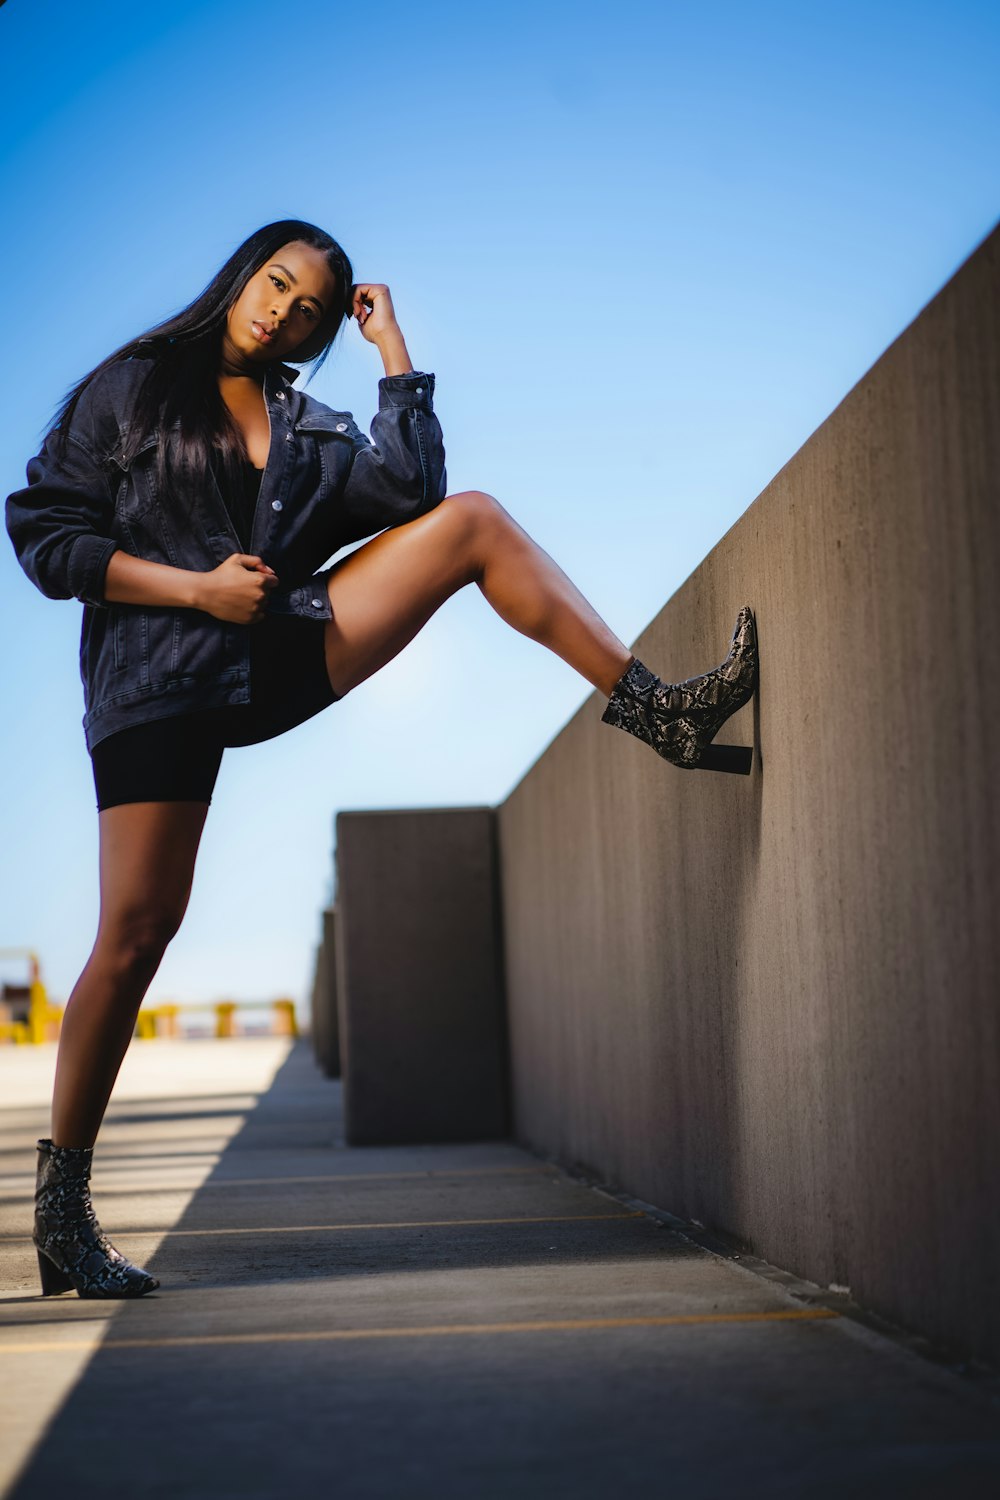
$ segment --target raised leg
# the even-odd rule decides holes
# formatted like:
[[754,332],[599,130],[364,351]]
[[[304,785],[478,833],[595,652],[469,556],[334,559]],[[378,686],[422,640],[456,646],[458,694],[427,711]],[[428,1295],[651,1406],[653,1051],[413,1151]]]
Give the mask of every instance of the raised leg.
[[68,1002],[61,1027],[52,1109],[52,1140],[64,1148],[93,1146],[116,1078],[133,1032],[137,1011],[171,938],[177,931],[189,899],[196,855],[209,804],[198,802],[127,803],[100,812],[100,920],[94,948]]
[[607,696],[633,658],[551,558],[523,530],[494,498],[478,490],[450,495],[427,515],[383,533],[342,560],[330,575],[329,592],[334,616],[326,628],[326,666],[334,690],[342,695],[372,675],[402,650],[446,599],[466,584],[476,583],[491,606],[509,625],[555,652]]

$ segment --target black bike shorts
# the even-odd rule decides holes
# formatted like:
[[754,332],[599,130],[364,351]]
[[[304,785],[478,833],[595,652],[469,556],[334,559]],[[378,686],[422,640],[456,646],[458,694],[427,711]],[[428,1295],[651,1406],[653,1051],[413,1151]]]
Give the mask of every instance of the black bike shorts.
[[270,616],[250,629],[251,703],[193,711],[144,722],[116,732],[94,745],[91,756],[98,810],[132,802],[189,800],[210,803],[225,747],[260,743],[290,730],[338,700],[325,671],[324,622],[289,616]]

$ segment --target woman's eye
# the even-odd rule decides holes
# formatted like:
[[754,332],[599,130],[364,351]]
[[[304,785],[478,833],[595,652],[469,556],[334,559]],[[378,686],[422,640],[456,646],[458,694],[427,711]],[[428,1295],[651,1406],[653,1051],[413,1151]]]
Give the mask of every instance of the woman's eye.
[[316,315],[314,311],[310,306],[303,304],[301,306],[301,310],[307,317],[311,321],[315,321]]
[[269,273],[269,277],[279,289],[284,290],[285,284],[281,277],[276,276],[272,273]]

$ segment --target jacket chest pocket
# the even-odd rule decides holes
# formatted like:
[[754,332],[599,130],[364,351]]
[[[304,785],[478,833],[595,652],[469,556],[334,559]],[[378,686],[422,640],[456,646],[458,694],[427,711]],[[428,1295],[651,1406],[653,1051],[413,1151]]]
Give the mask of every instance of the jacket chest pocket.
[[339,488],[350,469],[356,447],[367,445],[367,441],[349,413],[323,411],[308,413],[296,424],[296,434],[303,438],[304,461],[314,466],[307,479],[311,485],[326,492]]
[[128,456],[120,450],[111,455],[110,465],[113,478],[115,482],[116,514],[123,518],[140,516],[155,506],[158,500],[156,481],[157,439],[155,434],[149,436],[135,454]]
[[130,460],[119,454],[115,460],[118,477],[115,508],[116,520],[130,550],[136,556],[178,567],[192,566],[185,538],[192,528],[192,516],[184,514],[182,503],[165,504],[160,496],[157,479],[156,437],[151,437]]
[[[109,455],[113,476],[117,478],[116,501],[116,515],[127,521],[138,520],[154,513],[163,519],[162,523],[151,529],[155,539],[167,553],[176,551],[176,535],[186,529],[189,519],[183,512],[192,503],[178,494],[162,495],[158,473],[159,433],[153,432],[146,436],[132,455],[121,449]],[[175,422],[171,430],[173,436],[179,431],[179,422]]]

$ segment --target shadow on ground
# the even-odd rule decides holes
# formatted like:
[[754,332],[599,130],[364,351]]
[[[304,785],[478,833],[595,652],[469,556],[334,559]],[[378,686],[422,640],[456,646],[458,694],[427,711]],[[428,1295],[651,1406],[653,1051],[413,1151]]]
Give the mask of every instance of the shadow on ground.
[[[305,1043],[294,1048],[181,1213],[170,1215],[170,1196],[192,1159],[189,1142],[224,1116],[228,1091],[126,1103],[110,1123],[97,1210],[122,1249],[161,1278],[161,1290],[134,1303],[94,1304],[67,1295],[5,1320],[69,1350],[74,1324],[103,1318],[105,1334],[11,1492],[12,1500],[71,1491],[75,1500],[104,1499],[110,1481],[134,1495],[189,1500],[282,1496],[323,1488],[353,1500],[519,1500],[640,1496],[680,1486],[700,1500],[728,1495],[926,1500],[994,1494],[1000,1473],[995,1410],[986,1394],[845,1320],[818,1316],[805,1300],[722,1259],[506,1143],[345,1148],[336,1085],[321,1077]],[[146,1186],[114,1188],[116,1172],[142,1167],[126,1138],[135,1129],[135,1151],[151,1155]],[[10,1347],[13,1376],[31,1354]]]

